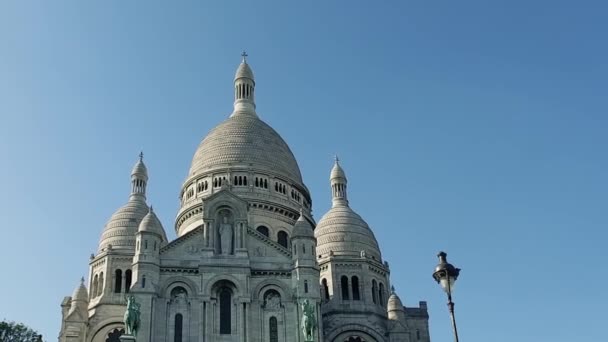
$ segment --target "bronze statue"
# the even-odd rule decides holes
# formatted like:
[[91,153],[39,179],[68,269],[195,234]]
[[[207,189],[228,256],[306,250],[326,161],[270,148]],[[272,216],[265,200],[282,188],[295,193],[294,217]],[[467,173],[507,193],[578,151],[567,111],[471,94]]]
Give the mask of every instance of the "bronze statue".
[[136,302],[135,297],[131,295],[126,298],[127,304],[127,308],[124,315],[124,321],[126,332],[126,334],[132,336],[136,338],[140,323],[140,304]]
[[316,328],[315,310],[314,305],[310,304],[309,300],[305,299],[302,303],[302,315],[301,326],[304,337],[306,342],[314,342],[314,332]]

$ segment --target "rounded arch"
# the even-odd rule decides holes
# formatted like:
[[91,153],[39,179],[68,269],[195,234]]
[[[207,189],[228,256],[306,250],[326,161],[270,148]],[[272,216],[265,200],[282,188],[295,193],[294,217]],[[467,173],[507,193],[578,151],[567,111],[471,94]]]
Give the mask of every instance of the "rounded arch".
[[276,290],[282,298],[291,298],[286,294],[288,293],[284,290],[284,286],[286,289],[286,285],[276,280],[272,279],[268,279],[263,281],[254,288],[254,294],[256,294],[257,298],[260,302],[263,302],[265,293],[269,290]]
[[94,332],[87,335],[87,342],[104,342],[109,332],[115,329],[124,329],[123,317],[112,317],[101,321],[89,329],[89,332]]
[[327,335],[326,341],[335,342],[343,342],[348,341],[349,338],[353,336],[358,336],[362,338],[367,342],[380,342],[385,341],[383,334],[366,326],[358,324],[347,324],[338,327],[332,331]]
[[261,224],[256,227],[256,230],[268,238],[270,237],[270,230],[268,226],[263,224]]
[[227,274],[221,274],[215,276],[209,280],[205,286],[202,294],[210,297],[214,290],[223,285],[229,284],[228,285],[233,288],[234,294],[240,296],[244,294],[243,289],[239,285],[239,281],[234,276]]
[[172,277],[164,281],[160,288],[161,288],[160,293],[165,297],[169,298],[172,290],[176,287],[180,286],[185,288],[189,296],[194,296],[197,292],[197,288],[196,283],[189,279],[185,277],[181,276],[175,276],[177,277]]
[[204,217],[215,218],[219,212],[223,210],[228,210],[232,212],[233,218],[239,220],[243,220],[247,219],[247,207],[242,203],[236,203],[225,198],[214,201],[210,206],[204,206]]

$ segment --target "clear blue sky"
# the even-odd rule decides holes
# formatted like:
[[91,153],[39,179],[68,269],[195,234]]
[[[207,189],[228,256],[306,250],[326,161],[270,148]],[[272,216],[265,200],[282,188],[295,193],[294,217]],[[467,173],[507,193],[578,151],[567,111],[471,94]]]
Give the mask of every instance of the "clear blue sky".
[[406,306],[428,300],[432,341],[451,341],[451,330],[444,295],[431,278],[438,250],[447,250],[449,260],[463,269],[454,297],[462,341],[605,341],[607,274],[604,269],[608,222],[607,216],[608,122],[606,98],[608,85],[607,8],[604,1],[544,1],[301,1],[297,2],[109,1],[3,1],[0,5],[0,221],[1,233],[0,317],[25,322],[55,341],[60,325],[60,303],[88,272],[88,255],[95,251],[104,222],[128,198],[130,170],[142,148],[150,172],[149,197],[171,238],[180,188],[197,145],[211,128],[226,118],[232,108],[232,78],[244,48],[256,75],[258,113],[289,142],[312,194],[315,219],[319,219],[330,206],[328,179],[333,154],[338,153],[349,178],[350,204],[373,228],[392,270],[391,279]]

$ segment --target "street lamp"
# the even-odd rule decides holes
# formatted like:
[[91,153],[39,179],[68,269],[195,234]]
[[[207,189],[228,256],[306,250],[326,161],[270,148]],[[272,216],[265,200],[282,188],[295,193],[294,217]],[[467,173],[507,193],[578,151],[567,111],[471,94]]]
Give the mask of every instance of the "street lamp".
[[455,342],[459,342],[454,312],[454,304],[452,301],[451,295],[454,288],[455,281],[457,280],[460,270],[461,269],[455,267],[446,261],[447,254],[443,251],[438,254],[439,260],[439,264],[437,265],[433,274],[433,278],[440,284],[443,289],[447,294],[448,298],[448,306],[455,338]]

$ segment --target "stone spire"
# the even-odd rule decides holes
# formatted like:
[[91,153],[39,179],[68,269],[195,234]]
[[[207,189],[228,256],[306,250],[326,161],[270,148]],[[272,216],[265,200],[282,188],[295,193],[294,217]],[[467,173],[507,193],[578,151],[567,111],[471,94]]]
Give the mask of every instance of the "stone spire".
[[234,89],[235,93],[234,110],[231,116],[240,115],[248,115],[257,116],[255,110],[255,82],[253,72],[247,62],[246,57],[248,56],[246,52],[242,52],[242,61],[237,70],[234,81]]
[[140,152],[139,159],[134,166],[131,173],[131,184],[132,186],[131,191],[130,200],[134,200],[139,199],[145,201],[146,189],[148,178],[148,174],[147,169],[143,161],[143,152]]
[[341,206],[348,206],[347,193],[347,179],[344,171],[340,165],[338,157],[336,155],[334,165],[331,171],[330,177],[330,181],[332,192],[332,207]]

